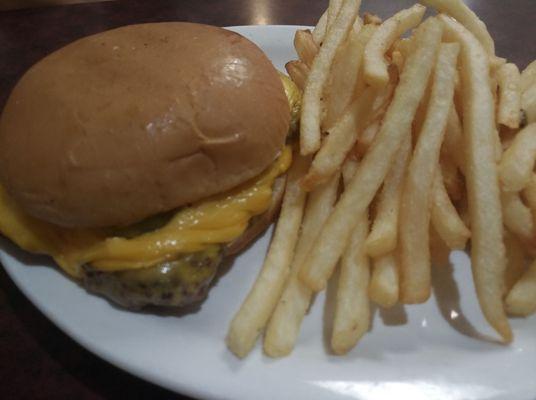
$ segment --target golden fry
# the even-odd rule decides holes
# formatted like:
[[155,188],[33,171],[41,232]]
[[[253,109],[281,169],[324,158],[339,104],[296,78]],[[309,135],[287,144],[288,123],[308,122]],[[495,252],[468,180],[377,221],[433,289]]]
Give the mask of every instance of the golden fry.
[[522,201],[519,192],[501,192],[501,198],[504,223],[507,228],[526,244],[533,245],[536,238],[533,218],[532,217],[531,211]]
[[364,64],[365,81],[371,86],[380,88],[385,86],[389,81],[389,76],[385,59],[385,54],[393,44],[397,38],[401,36],[404,32],[417,26],[421,21],[425,11],[425,7],[417,4],[412,7],[401,11],[385,21],[381,24],[365,47]]
[[308,196],[302,223],[300,236],[297,243],[291,267],[291,275],[266,328],[266,333],[264,339],[264,352],[271,357],[281,357],[289,354],[294,347],[299,334],[301,323],[311,302],[312,291],[298,280],[297,273],[313,242],[331,211],[336,199],[341,174],[335,174],[330,181],[311,192]]
[[338,50],[331,69],[331,81],[326,90],[327,96],[326,118],[323,124],[327,129],[331,128],[339,119],[353,98],[361,68],[363,53],[366,44],[377,27],[370,25],[364,27],[358,31],[351,29],[346,42],[342,44],[340,49]]
[[321,142],[321,135],[320,128],[322,113],[322,103],[321,99],[329,74],[330,69],[337,50],[346,37],[354,22],[358,13],[361,0],[348,0],[343,3],[331,29],[328,29],[325,39],[318,53],[313,62],[304,91],[302,102],[302,111],[300,127],[300,150],[302,155],[307,155],[313,153],[319,149]]
[[312,32],[313,39],[318,46],[320,46],[324,40],[327,28],[328,13],[327,9],[319,19],[315,27]]
[[259,335],[265,326],[280,297],[290,272],[290,266],[302,219],[306,196],[299,183],[308,166],[308,159],[301,157],[294,161],[290,171],[282,205],[281,212],[271,244],[263,266],[251,290],[231,322],[227,337],[228,348],[236,355],[241,358],[246,356],[252,349]]
[[431,294],[431,267],[429,245],[430,200],[430,196],[437,168],[441,146],[454,93],[454,78],[460,46],[456,43],[441,44],[436,64],[428,106],[423,124],[408,169],[403,191],[400,219],[400,244],[401,290],[400,297],[402,302],[408,304],[425,302]]
[[317,53],[318,53],[319,47],[314,40],[312,34],[310,30],[297,30],[295,34],[294,41],[294,46],[300,60],[309,67],[311,66],[314,59]]
[[520,124],[521,116],[521,92],[520,81],[521,79],[519,70],[515,64],[510,63],[502,65],[498,70],[496,74],[498,82],[499,94],[499,98],[497,114],[497,121],[501,124],[513,129],[518,128]]
[[411,137],[407,136],[404,140],[393,164],[385,180],[377,202],[376,213],[371,231],[366,240],[365,247],[367,254],[371,257],[376,258],[391,252],[396,248],[397,242],[399,223],[399,212],[404,179],[407,167],[411,154]]
[[411,124],[419,102],[423,94],[434,64],[442,35],[441,25],[434,19],[429,19],[419,26],[416,36],[416,50],[408,59],[392,101],[385,115],[380,131],[360,164],[354,176],[324,226],[300,272],[300,279],[314,291],[319,291],[325,288],[326,284],[343,252],[360,215],[367,209],[378,189],[386,177],[396,153],[405,137],[410,136]]
[[441,172],[437,169],[431,195],[431,201],[432,205],[431,220],[432,224],[436,231],[449,248],[461,250],[465,248],[467,241],[470,236],[470,232],[451,201],[445,187]]
[[302,181],[303,187],[309,191],[315,187],[329,179],[342,165],[347,155],[354,146],[355,142],[367,123],[368,117],[371,112],[375,91],[371,88],[367,88],[364,93],[353,102],[335,126],[329,131],[329,135],[325,138],[322,146],[314,158],[309,171]]
[[448,117],[444,140],[441,151],[443,158],[452,158],[457,168],[464,174],[464,163],[465,165],[463,148],[462,127],[454,102],[451,106]]
[[511,290],[527,269],[526,254],[523,245],[516,236],[508,231],[505,231],[504,239],[506,248],[507,266],[505,273],[505,295],[507,295]]
[[533,262],[528,271],[526,271],[507,296],[506,301],[506,305],[508,312],[514,315],[527,316],[536,313],[536,262]]
[[369,260],[364,248],[364,241],[368,233],[368,212],[366,211],[359,216],[357,224],[352,233],[346,249],[342,257],[335,304],[334,321],[331,343],[332,348],[335,353],[341,355],[350,351],[364,334],[368,331],[370,322],[370,309],[368,291],[370,272]]
[[499,175],[503,190],[508,191],[519,191],[524,189],[529,183],[533,174],[534,165],[536,161],[536,123],[533,123],[518,132],[509,148],[505,151],[499,167]]
[[478,39],[485,50],[490,55],[495,55],[495,44],[484,23],[464,2],[463,0],[419,0],[419,2],[427,6],[435,8],[438,12],[446,14],[454,18]]
[[507,342],[512,341],[512,332],[504,310],[502,299],[506,264],[503,236],[503,226],[497,166],[495,159],[495,147],[494,136],[489,134],[495,129],[493,96],[490,91],[489,76],[489,60],[483,47],[473,35],[459,23],[448,17],[441,15],[437,17],[443,22],[446,39],[461,42],[461,84],[463,88],[464,132],[464,145],[466,153],[466,178],[471,230],[472,234],[471,247],[472,267],[476,290],[483,313],[488,321]]
[[390,308],[397,304],[399,297],[399,269],[397,257],[395,251],[381,256],[373,260],[373,267],[372,276],[369,287],[369,296],[374,302],[384,308]]
[[302,61],[296,60],[289,62],[285,64],[285,68],[290,77],[299,89],[303,91],[309,72],[309,69]]
[[535,84],[536,84],[536,60],[534,61],[533,61],[525,68],[521,74],[521,78],[520,85],[521,91],[523,92],[531,86]]

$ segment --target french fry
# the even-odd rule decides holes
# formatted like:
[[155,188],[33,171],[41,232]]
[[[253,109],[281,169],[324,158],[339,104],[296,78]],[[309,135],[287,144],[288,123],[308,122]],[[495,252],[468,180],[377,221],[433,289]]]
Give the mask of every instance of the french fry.
[[342,167],[342,174],[344,185],[347,186],[354,175],[357,169],[358,165],[358,161],[352,157],[348,157],[345,161]]
[[495,129],[493,96],[490,91],[489,78],[489,60],[480,42],[465,28],[459,23],[448,17],[440,15],[438,17],[443,24],[447,40],[454,40],[461,43],[461,83],[463,87],[464,135],[467,190],[472,238],[471,243],[471,255],[473,274],[477,293],[482,310],[488,322],[502,337],[505,342],[512,341],[512,332],[504,310],[502,299],[506,264],[503,237],[503,226],[497,166],[495,162],[494,139],[490,133]]
[[515,129],[511,129],[507,127],[502,127],[500,130],[500,138],[503,151],[503,153],[510,147],[514,140],[519,130]]
[[444,140],[441,151],[443,158],[452,158],[457,168],[464,174],[464,159],[462,131],[462,127],[454,102],[451,106],[448,117]]
[[523,92],[531,86],[535,84],[536,84],[536,60],[534,61],[533,61],[525,68],[521,74],[520,87],[522,92]]
[[500,67],[497,71],[496,75],[498,83],[499,95],[499,99],[497,113],[497,122],[510,128],[515,129],[519,127],[521,118],[521,99],[520,76],[519,70],[515,64],[509,63]]
[[318,46],[320,46],[324,40],[327,28],[328,13],[327,9],[319,19],[315,27],[312,32],[313,39]]
[[391,56],[393,64],[397,67],[397,68],[400,73],[403,69],[404,65],[404,57],[400,51],[396,50],[394,50]]
[[522,202],[519,192],[501,192],[501,198],[504,221],[505,226],[523,242],[530,245],[534,245],[536,237],[535,232],[534,223],[530,209]]
[[312,291],[298,280],[297,273],[313,242],[331,211],[336,199],[341,174],[335,174],[330,181],[319,187],[308,195],[307,203],[305,209],[300,236],[298,240],[291,268],[291,274],[283,293],[279,300],[272,316],[267,326],[264,341],[264,352],[270,357],[281,357],[289,354],[294,347],[299,334],[301,323],[311,302]]
[[374,25],[368,25],[357,31],[353,28],[349,33],[348,38],[338,51],[332,66],[330,75],[331,81],[326,90],[328,99],[327,103],[326,118],[323,124],[328,130],[336,123],[352,100],[359,72],[361,68],[362,59],[364,48],[376,28]]
[[456,43],[441,44],[434,73],[430,97],[426,114],[409,166],[403,189],[400,219],[400,265],[401,269],[400,298],[402,302],[408,304],[425,302],[431,294],[431,266],[429,248],[430,199],[430,194],[432,189],[447,121],[454,93],[454,78],[460,46]]
[[409,55],[413,50],[413,44],[412,37],[408,37],[406,38],[401,38],[397,40],[393,46],[392,46],[394,51],[396,51],[400,52],[403,58],[406,59],[410,56]]
[[395,41],[399,37],[406,31],[415,27],[421,22],[426,8],[417,4],[412,7],[401,11],[383,22],[374,33],[370,40],[365,47],[364,56],[364,68],[365,80],[369,85],[379,88],[384,87],[390,81],[385,58],[385,54]]
[[504,239],[506,251],[507,263],[507,267],[505,273],[505,290],[504,294],[507,295],[511,290],[527,269],[526,254],[523,245],[515,235],[514,235],[507,230],[505,232]]
[[373,268],[372,275],[369,287],[369,296],[372,301],[384,308],[390,308],[397,304],[399,297],[399,267],[396,252],[392,252],[383,255],[373,260]]
[[536,175],[532,174],[530,181],[522,192],[523,198],[530,209],[532,214],[534,222],[536,226]]
[[372,112],[370,119],[371,121],[376,120],[380,121],[385,113],[392,99],[396,85],[393,83],[389,83],[388,85],[378,91],[378,95],[374,101]]
[[530,181],[533,174],[534,165],[536,160],[536,123],[533,123],[518,132],[509,148],[505,151],[499,167],[499,175],[503,190],[508,191],[519,191],[526,187]]
[[368,13],[370,12],[365,12],[363,16],[364,23],[367,25],[368,24],[379,25],[383,22],[381,18],[378,16],[374,14]]
[[302,155],[307,155],[313,153],[319,149],[321,142],[321,135],[320,126],[322,114],[322,103],[321,99],[324,88],[327,81],[330,69],[337,50],[346,37],[358,13],[361,0],[348,0],[343,3],[332,27],[327,33],[323,44],[313,62],[304,91],[302,102],[302,112],[300,124],[300,151]]
[[530,86],[522,93],[521,101],[521,105],[525,118],[525,123],[527,124],[536,123],[536,83],[534,83]]
[[430,238],[429,248],[430,246],[431,262],[434,267],[444,267],[449,265],[450,261],[449,257],[451,252],[451,250],[437,232],[433,226],[431,223],[429,236]]
[[327,29],[328,33],[329,31],[333,26],[342,6],[344,2],[344,0],[329,0],[329,5],[327,11]]
[[470,232],[451,201],[445,187],[441,172],[438,168],[435,175],[431,196],[431,201],[432,205],[431,212],[431,221],[435,230],[450,249],[456,249],[460,250],[464,249],[470,236]]
[[302,218],[306,198],[306,194],[301,188],[299,182],[306,170],[309,162],[307,158],[298,156],[294,161],[289,174],[282,205],[281,212],[271,244],[262,269],[249,293],[231,322],[227,337],[227,346],[235,355],[241,358],[246,356],[252,349],[259,335],[265,326],[271,314],[279,299],[290,272],[290,266]]
[[285,68],[289,76],[299,89],[303,91],[309,73],[309,69],[302,61],[296,60],[285,63]]
[[[343,355],[350,351],[369,328],[370,314],[369,300],[367,291],[370,277],[370,269],[369,260],[364,250],[363,244],[368,232],[368,210],[361,215],[342,258],[340,272],[337,286],[331,346],[335,354]],[[343,177],[344,185],[348,185],[356,170],[357,163],[349,160],[345,165]]]
[[376,213],[371,231],[365,242],[365,251],[370,257],[375,258],[390,253],[395,249],[397,244],[399,213],[401,199],[404,179],[412,148],[411,137],[407,136],[404,140],[393,164],[386,178],[378,198],[376,209]]
[[370,323],[370,309],[368,293],[368,288],[370,276],[370,269],[369,260],[364,248],[364,241],[368,233],[368,212],[364,211],[359,217],[342,258],[336,296],[333,330],[331,340],[331,346],[335,354],[343,355],[351,350],[368,330]]
[[495,55],[495,44],[484,23],[464,2],[463,0],[420,0],[418,1],[426,6],[435,8],[438,12],[446,14],[454,18],[478,39],[488,55]]
[[376,120],[365,128],[361,135],[358,137],[355,148],[355,153],[360,157],[364,156],[368,150],[380,129],[381,125],[381,120]]
[[414,119],[412,123],[412,130],[413,142],[416,142],[421,131],[425,119],[431,92],[431,85],[427,85],[423,97],[420,102]]
[[294,41],[294,46],[298,55],[299,59],[306,65],[310,67],[316,54],[318,53],[319,47],[314,40],[310,30],[297,30],[295,34]]
[[418,44],[415,51],[408,59],[392,101],[386,113],[380,130],[353,177],[324,226],[320,235],[315,241],[311,251],[300,271],[300,279],[315,292],[324,288],[346,246],[353,229],[357,224],[360,215],[367,209],[378,189],[386,177],[396,153],[405,137],[410,136],[411,124],[419,102],[423,94],[434,64],[442,35],[441,25],[434,19],[428,19],[418,28],[415,40]]
[[303,179],[302,184],[305,189],[309,191],[318,185],[329,179],[341,166],[354,145],[357,138],[363,130],[368,120],[368,115],[371,113],[375,92],[372,88],[367,88],[363,94],[354,100],[337,124],[329,131],[329,135],[325,138],[322,146],[314,158],[308,173]]
[[526,271],[519,281],[515,285],[506,298],[506,306],[507,310],[510,314],[522,316],[528,316],[536,312],[536,261],[531,264],[531,265],[528,271]]
[[463,195],[464,189],[463,181],[458,169],[455,163],[450,156],[440,158],[440,167],[446,189],[449,195],[454,201],[458,201]]
[[371,145],[380,128],[383,116],[391,101],[396,85],[390,84],[379,91],[378,95],[374,101],[373,109],[369,119],[371,122],[362,132],[358,137],[354,150],[356,155],[363,156]]

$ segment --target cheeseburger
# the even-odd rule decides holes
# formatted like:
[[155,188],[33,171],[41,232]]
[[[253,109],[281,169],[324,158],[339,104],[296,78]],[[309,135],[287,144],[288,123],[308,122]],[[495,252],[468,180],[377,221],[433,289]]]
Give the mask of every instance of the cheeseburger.
[[50,255],[63,270],[87,288],[127,307],[151,305],[180,306],[203,299],[223,257],[239,252],[269,224],[278,208],[292,154],[286,143],[291,123],[291,110],[296,110],[296,88],[280,75],[258,47],[237,33],[211,26],[187,23],[154,23],[122,27],[78,40],[49,55],[28,70],[12,91],[0,118],[0,231],[24,250]]

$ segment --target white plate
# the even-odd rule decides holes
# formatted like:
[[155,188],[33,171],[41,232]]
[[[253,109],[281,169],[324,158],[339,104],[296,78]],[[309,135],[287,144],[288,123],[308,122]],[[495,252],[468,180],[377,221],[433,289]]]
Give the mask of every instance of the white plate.
[[[324,346],[323,321],[330,308],[324,306],[324,294],[319,295],[310,315],[305,320],[299,342],[292,356],[279,360],[272,360],[263,356],[259,345],[247,359],[239,361],[226,350],[224,339],[229,321],[248,291],[262,263],[269,237],[268,233],[235,261],[233,267],[214,287],[199,311],[181,315],[159,315],[131,312],[113,307],[104,299],[90,295],[55,269],[47,258],[23,254],[5,240],[0,240],[0,259],[9,275],[29,299],[51,320],[80,344],[109,362],[140,377],[175,391],[198,397],[214,399],[338,399],[349,398],[372,400],[399,398],[416,400],[453,399],[475,400],[489,399],[528,400],[536,397],[536,318],[512,320],[516,340],[510,347],[502,346],[478,336],[494,334],[483,320],[475,298],[468,258],[464,253],[454,253],[451,257],[454,267],[455,285],[449,268],[435,269],[436,296],[426,304],[406,308],[408,322],[404,321],[402,309],[382,315],[376,310],[372,330],[348,356],[340,357],[330,355]],[[297,26],[255,26],[232,28],[259,44],[279,69],[295,55],[292,49],[293,34]]]

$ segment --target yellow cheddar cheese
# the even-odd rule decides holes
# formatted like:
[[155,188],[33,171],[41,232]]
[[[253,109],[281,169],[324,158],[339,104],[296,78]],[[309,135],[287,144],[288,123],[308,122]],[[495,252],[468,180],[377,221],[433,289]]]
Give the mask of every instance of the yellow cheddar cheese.
[[148,267],[164,261],[173,259],[177,254],[200,251],[212,245],[231,242],[244,233],[251,218],[266,211],[270,205],[274,180],[287,170],[292,160],[292,151],[288,145],[277,160],[266,171],[256,178],[228,192],[179,210],[163,227],[140,235],[133,238],[109,237],[105,230],[73,229],[65,229],[36,219],[24,213],[0,185],[0,232],[26,251],[51,255],[59,266],[72,276],[81,277],[80,267],[89,262],[94,268],[106,271],[115,271]]

